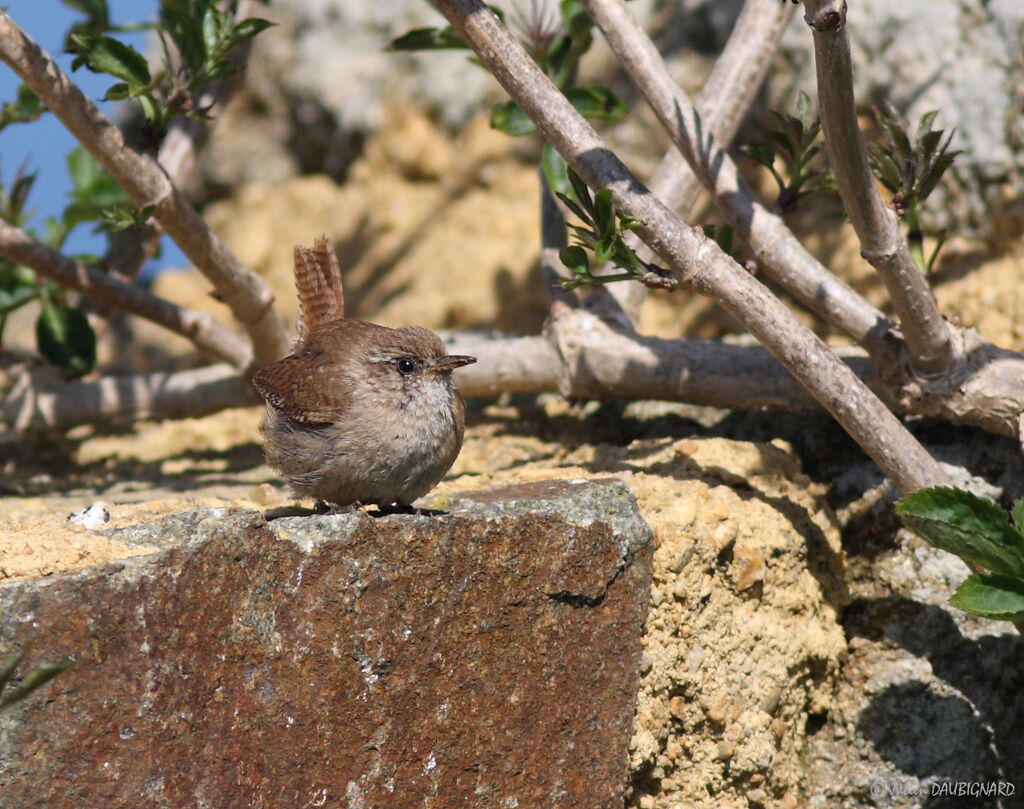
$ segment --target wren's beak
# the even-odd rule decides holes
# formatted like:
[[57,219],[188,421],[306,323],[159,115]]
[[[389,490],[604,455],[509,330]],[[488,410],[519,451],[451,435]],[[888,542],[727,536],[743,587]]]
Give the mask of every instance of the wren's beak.
[[477,362],[477,358],[472,356],[462,355],[445,355],[436,359],[430,368],[433,373],[442,373],[454,371],[457,368]]

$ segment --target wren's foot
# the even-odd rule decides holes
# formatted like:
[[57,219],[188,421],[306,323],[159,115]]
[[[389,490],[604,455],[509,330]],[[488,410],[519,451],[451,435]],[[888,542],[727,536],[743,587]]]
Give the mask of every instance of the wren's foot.
[[385,506],[377,505],[378,511],[374,513],[367,512],[373,517],[381,517],[400,514],[423,516],[429,517],[447,514],[447,512],[440,510],[421,508],[416,508],[410,505],[391,505]]
[[361,507],[359,503],[342,506],[331,506],[326,502],[321,500],[317,500],[314,506],[314,513],[321,515],[334,515],[350,513],[357,510]]

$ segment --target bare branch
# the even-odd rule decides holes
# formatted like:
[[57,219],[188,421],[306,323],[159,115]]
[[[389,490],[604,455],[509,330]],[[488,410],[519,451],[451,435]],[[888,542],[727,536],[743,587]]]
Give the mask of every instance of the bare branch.
[[[755,98],[777,48],[778,42],[793,14],[793,5],[775,0],[746,0],[732,33],[696,101],[697,113],[706,131],[724,150],[730,144]],[[703,186],[685,158],[676,150],[670,150],[651,179],[650,188],[669,206],[685,216],[693,206]]]
[[716,301],[752,333],[777,358],[843,426],[903,492],[947,481],[945,472],[880,401],[835,355],[771,294],[708,239],[689,228],[665,206],[613,155],[589,124],[571,106],[492,13],[478,0],[433,0],[435,4],[550,143],[592,188],[609,188],[618,210],[643,222],[636,232],[684,282]]
[[196,418],[228,408],[258,404],[260,399],[249,382],[239,377],[235,369],[225,363],[177,372],[109,376],[93,381],[79,380],[46,384],[28,372],[19,380],[12,392],[0,402],[0,420],[20,431],[64,430],[83,424],[108,423],[129,423],[143,419],[169,419]]
[[454,374],[461,393],[468,397],[494,396],[503,393],[532,393],[557,391],[562,374],[562,365],[558,352],[549,340],[542,336],[520,337],[507,337],[469,333],[442,334],[449,353],[467,353],[478,358],[477,364],[460,368]]
[[248,368],[252,362],[252,349],[248,343],[218,323],[210,315],[183,308],[153,295],[116,274],[95,270],[41,244],[24,232],[0,220],[0,255],[33,269],[39,275],[50,279],[112,309],[121,310],[147,319],[189,339],[198,347],[231,364],[238,373]]
[[877,190],[860,134],[855,105],[850,48],[846,27],[846,0],[810,0],[805,3],[805,18],[813,33],[819,103],[826,150],[835,174],[839,192],[861,244],[862,255],[878,271],[888,290],[916,368],[925,373],[938,373],[956,359],[955,345],[924,277],[913,261],[894,212],[885,206]]
[[[746,0],[725,47],[716,62],[696,101],[697,111],[706,129],[723,148],[728,148],[757,94],[782,34],[793,13],[793,4],[772,0]],[[681,153],[673,147],[666,154],[649,183],[651,191],[686,220],[702,189],[701,182]],[[631,282],[613,286],[611,291],[635,323],[648,287]],[[654,254],[642,245],[638,254],[642,260],[651,261]]]
[[760,203],[725,150],[721,148],[686,95],[672,79],[654,45],[629,14],[621,0],[584,0],[584,6],[635,84],[645,97],[703,184],[712,192],[715,204],[734,228],[752,247],[758,260],[770,275],[811,310],[852,337],[873,355],[891,352],[894,343],[886,337],[892,325],[885,316],[844,283],[831,274],[808,252],[780,218]]
[[291,338],[273,304],[273,295],[261,278],[245,268],[208,226],[152,159],[127,147],[121,132],[74,84],[41,48],[16,25],[5,12],[0,11],[0,59],[9,65],[126,192],[137,207],[155,205],[154,217],[194,264],[211,282],[220,297],[244,326],[252,339],[257,359],[276,359],[288,350]]
[[[659,399],[734,409],[769,407],[791,411],[818,410],[818,403],[773,356],[760,346],[735,345],[713,340],[666,340],[636,335],[614,317],[559,303],[554,306],[548,337],[513,338],[475,333],[444,334],[450,352],[477,355],[479,363],[456,370],[456,383],[466,397],[489,397],[504,393],[558,392],[577,398]],[[229,407],[258,404],[250,385],[229,366],[223,364],[176,373],[128,375],[57,383],[51,373],[25,374],[0,406],[0,420],[14,429],[66,429],[76,425],[117,421],[125,424],[138,419],[194,417]],[[1024,396],[1019,380],[1024,377],[1024,357],[992,346],[967,329],[964,373],[949,382],[936,382],[891,405],[900,411],[980,426],[995,433],[1019,438]],[[873,390],[885,397],[889,384],[878,377],[872,360],[858,347],[835,348],[844,363]]]

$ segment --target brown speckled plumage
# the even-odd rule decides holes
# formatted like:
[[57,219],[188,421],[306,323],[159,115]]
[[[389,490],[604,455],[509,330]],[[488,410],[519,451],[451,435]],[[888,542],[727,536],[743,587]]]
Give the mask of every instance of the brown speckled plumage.
[[290,355],[259,370],[252,381],[267,404],[267,416],[261,430],[267,463],[282,475],[297,494],[341,506],[353,504],[406,505],[427,492],[447,473],[462,447],[465,405],[452,380],[453,369],[474,362],[475,358],[446,355],[443,343],[435,333],[419,327],[390,328],[344,318],[340,270],[331,243],[322,235],[311,249],[296,247],[295,266],[301,316],[298,342]]

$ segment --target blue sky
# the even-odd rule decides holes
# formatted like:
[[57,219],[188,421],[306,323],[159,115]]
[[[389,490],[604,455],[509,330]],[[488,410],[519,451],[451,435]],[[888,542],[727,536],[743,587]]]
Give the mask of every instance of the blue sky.
[[[38,173],[27,207],[36,209],[31,225],[41,231],[41,222],[48,215],[58,215],[67,203],[70,184],[65,166],[65,155],[78,144],[52,115],[46,114],[37,122],[9,126],[0,133],[0,168],[5,186],[27,157],[29,170]],[[45,49],[66,72],[70,72],[71,57],[61,52],[63,37],[71,23],[82,17],[58,0],[8,0],[6,4],[8,15]],[[108,0],[112,21],[117,24],[155,20],[158,0]],[[93,235],[91,223],[77,227],[65,245],[68,252],[103,253],[105,243],[103,235]],[[115,81],[112,77],[93,74],[83,68],[71,75],[90,98],[97,102]],[[173,244],[165,237],[161,256],[148,271],[161,267],[187,266],[187,261]],[[13,101],[20,80],[6,65],[0,63],[0,100]],[[143,53],[146,47],[146,33],[120,36]],[[100,104],[108,116],[113,114],[112,104]]]

